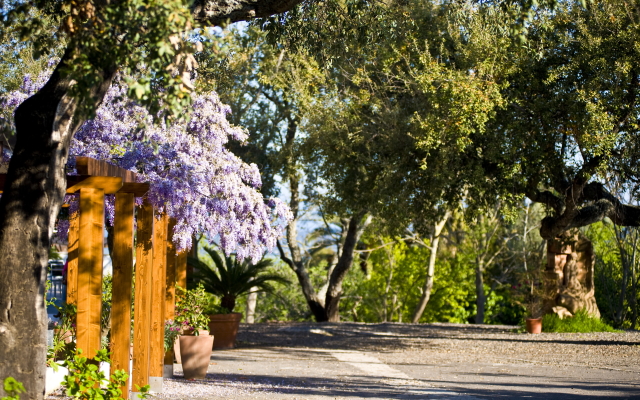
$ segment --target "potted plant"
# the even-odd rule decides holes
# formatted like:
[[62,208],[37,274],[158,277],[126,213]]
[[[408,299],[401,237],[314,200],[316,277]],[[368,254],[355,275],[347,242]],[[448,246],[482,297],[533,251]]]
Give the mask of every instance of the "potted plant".
[[525,320],[525,328],[528,333],[533,334],[538,334],[542,332],[542,307],[540,297],[533,295],[532,294],[527,305],[527,314],[528,316]]
[[177,334],[179,345],[179,351],[185,379],[203,379],[206,375],[210,360],[211,350],[213,346],[214,338],[207,330],[208,318],[203,312],[209,301],[207,294],[201,284],[194,289],[188,291],[176,285],[176,296],[175,319],[165,326],[165,334],[170,338],[165,337],[165,351],[169,343],[173,343]]
[[61,306],[55,306],[58,311],[57,317],[59,318],[59,321],[53,323],[53,344],[49,351],[51,361],[62,360],[68,359],[70,355],[75,352],[76,332],[76,320],[77,308],[75,304],[65,304]]
[[194,267],[194,282],[203,285],[205,291],[221,298],[220,304],[216,312],[210,315],[209,329],[216,338],[213,349],[223,349],[235,347],[235,341],[242,314],[233,312],[238,297],[247,294],[251,291],[256,292],[273,292],[270,282],[288,283],[288,280],[276,274],[265,272],[272,265],[272,261],[264,258],[254,265],[248,260],[239,261],[234,255],[226,256],[221,255],[214,249],[206,247],[204,249],[212,261],[212,264],[205,263],[202,259],[191,258],[187,261]]

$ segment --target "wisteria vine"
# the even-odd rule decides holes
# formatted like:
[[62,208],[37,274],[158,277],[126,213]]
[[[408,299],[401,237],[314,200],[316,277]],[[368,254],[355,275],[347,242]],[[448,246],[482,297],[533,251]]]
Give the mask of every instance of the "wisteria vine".
[[[172,239],[178,249],[190,249],[193,235],[201,233],[217,238],[227,253],[235,252],[240,259],[248,257],[255,261],[261,258],[265,248],[273,248],[284,227],[284,221],[292,217],[288,207],[277,198],[265,202],[260,192],[261,180],[257,165],[245,163],[224,146],[231,139],[245,141],[248,136],[242,128],[230,125],[226,117],[232,110],[221,102],[217,94],[213,92],[194,96],[191,116],[170,124],[156,123],[146,109],[137,105],[126,96],[126,86],[117,80],[108,92],[94,119],[87,121],[76,134],[71,145],[70,168],[74,168],[75,156],[88,156],[137,172],[150,187],[147,197],[157,210],[166,213],[177,220]],[[36,80],[26,75],[21,87],[0,100],[0,119],[7,119],[21,102],[34,93],[46,82],[49,74],[41,74]],[[113,201],[107,201],[106,212],[113,218]],[[66,235],[68,223],[61,221],[57,229]],[[11,152],[4,152],[3,163],[8,161]]]

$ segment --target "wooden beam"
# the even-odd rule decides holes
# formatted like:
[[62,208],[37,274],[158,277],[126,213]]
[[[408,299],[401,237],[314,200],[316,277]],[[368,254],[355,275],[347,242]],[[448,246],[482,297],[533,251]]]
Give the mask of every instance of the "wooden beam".
[[149,191],[150,187],[150,183],[144,183],[124,182],[122,187],[119,191],[119,193],[133,193],[137,197],[142,197]]
[[67,287],[66,304],[73,304],[77,305],[78,266],[79,227],[79,211],[74,212],[69,214],[70,226],[69,224],[68,240],[67,277]]
[[[174,245],[172,240],[173,232],[176,222],[175,218],[170,218],[167,233],[166,275],[165,304],[165,320],[173,320],[175,316],[175,296],[176,274],[176,266],[177,258],[175,245]],[[171,349],[165,353],[164,364],[169,371],[163,375],[166,377],[173,374],[173,363],[174,355],[173,346]]]
[[[107,177],[83,175],[67,175],[67,193],[73,193],[78,191],[80,187],[92,187],[96,188],[101,187],[99,183],[94,183],[97,181],[86,181],[91,178],[121,178],[119,177]],[[123,181],[122,186],[118,192],[134,193],[136,197],[142,197],[149,191],[150,183],[140,182],[129,182]],[[3,190],[5,181],[6,181],[6,174],[0,174],[0,194]],[[110,186],[106,186],[111,190],[116,190]],[[105,193],[109,195],[113,193]]]
[[[134,193],[116,193],[115,198],[114,238],[113,253],[111,254],[113,269],[112,307],[111,312],[111,371],[123,370],[131,377],[130,365],[131,301],[132,274],[133,268],[134,220]],[[129,385],[127,384],[121,388],[123,399],[129,399]]]
[[81,175],[85,175],[109,177],[120,177],[125,182],[138,182],[136,173],[100,160],[95,159],[88,157],[76,157],[76,171]]
[[164,214],[154,220],[153,239],[153,271],[152,294],[151,317],[151,340],[150,363],[150,390],[156,393],[162,393],[164,358],[165,293],[166,293],[166,266],[168,216]]
[[116,177],[111,177],[93,176],[85,179],[75,184],[67,189],[68,194],[74,193],[84,188],[96,188],[103,189],[106,194],[113,194],[117,192],[121,189],[123,185],[122,178]]
[[80,192],[80,216],[78,264],[77,317],[77,348],[83,349],[83,355],[92,359],[100,348],[101,334],[102,278],[104,237],[103,231],[104,217],[104,190],[98,189],[82,188]]
[[140,387],[147,385],[149,380],[150,342],[150,327],[152,285],[153,251],[153,226],[154,222],[153,207],[147,200],[137,209],[137,231],[136,254],[134,313],[133,375],[132,384],[132,391],[136,392],[136,385]]

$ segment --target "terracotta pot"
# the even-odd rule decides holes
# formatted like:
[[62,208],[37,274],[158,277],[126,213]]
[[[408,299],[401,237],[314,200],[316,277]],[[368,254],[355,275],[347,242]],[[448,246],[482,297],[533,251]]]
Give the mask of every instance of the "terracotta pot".
[[527,318],[526,321],[526,331],[531,334],[540,334],[542,330],[542,318]]
[[199,336],[183,335],[179,337],[181,361],[185,379],[204,379],[206,375],[210,360],[214,337],[210,335],[204,335],[201,330]]
[[[181,364],[183,362],[181,361],[180,344],[179,337],[177,337],[174,343],[173,349],[174,351],[174,356],[177,364]],[[193,330],[186,330],[188,331],[183,331],[181,335],[185,335],[190,336],[194,334]],[[199,335],[208,335],[209,333],[208,331],[204,330],[199,330]]]
[[180,344],[179,337],[175,340],[173,348],[174,350],[174,356],[177,364],[181,364],[183,362],[181,361]]
[[54,331],[54,335],[59,335],[60,339],[66,343],[71,343],[73,340],[73,333],[71,330],[61,331],[61,329],[55,327]]
[[227,349],[234,348],[240,321],[242,317],[242,313],[230,313],[228,314],[220,314],[210,315],[209,330],[215,338],[215,341],[213,345],[213,349]]

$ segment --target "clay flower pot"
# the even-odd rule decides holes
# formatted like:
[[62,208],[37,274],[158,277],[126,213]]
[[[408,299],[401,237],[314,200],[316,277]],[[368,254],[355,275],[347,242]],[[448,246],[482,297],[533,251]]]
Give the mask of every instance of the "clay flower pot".
[[228,314],[220,314],[210,315],[209,330],[215,338],[215,342],[213,344],[213,349],[227,349],[234,348],[240,321],[242,317],[242,313],[230,313]]
[[183,335],[179,336],[180,350],[180,355],[185,379],[204,379],[210,362],[211,351],[213,344],[214,336],[206,334],[206,331],[200,331],[199,336],[189,335]]
[[526,322],[526,326],[525,328],[528,333],[533,334],[540,334],[542,330],[542,318],[527,318],[525,322]]
[[65,343],[71,343],[73,340],[73,333],[71,330],[67,330],[63,331],[59,328],[54,328],[54,335],[59,335],[60,339]]

